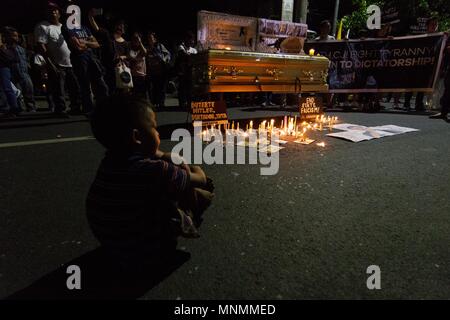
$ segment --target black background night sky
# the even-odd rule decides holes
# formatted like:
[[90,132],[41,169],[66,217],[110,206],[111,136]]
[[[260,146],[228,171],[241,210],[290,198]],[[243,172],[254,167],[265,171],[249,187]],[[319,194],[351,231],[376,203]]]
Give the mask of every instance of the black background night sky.
[[[176,1],[172,0],[153,1],[147,0],[129,0],[123,1],[109,0],[79,0],[74,2],[78,4],[85,10],[91,7],[104,8],[105,12],[110,11],[126,20],[129,30],[154,30],[164,39],[172,41],[183,34],[187,30],[196,31],[196,13],[201,10],[208,10],[248,16],[267,18],[280,19],[281,13],[281,0],[183,0]],[[47,0],[1,0],[0,26],[11,25],[16,27],[23,33],[31,32],[35,24],[41,20]],[[310,1],[308,23],[311,29],[316,29],[322,19],[332,19],[335,0],[316,0]],[[348,11],[351,0],[341,0],[341,13]],[[60,4],[65,4],[66,0],[53,0]]]

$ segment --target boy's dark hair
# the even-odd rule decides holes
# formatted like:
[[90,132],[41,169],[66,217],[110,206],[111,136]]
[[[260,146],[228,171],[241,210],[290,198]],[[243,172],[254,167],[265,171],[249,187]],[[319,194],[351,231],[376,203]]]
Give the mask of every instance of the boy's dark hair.
[[124,93],[118,93],[106,98],[98,101],[91,118],[91,128],[94,136],[107,150],[122,151],[126,151],[130,147],[131,135],[133,130],[142,127],[142,120],[148,110],[152,108],[151,104],[147,99],[136,96],[132,94]]

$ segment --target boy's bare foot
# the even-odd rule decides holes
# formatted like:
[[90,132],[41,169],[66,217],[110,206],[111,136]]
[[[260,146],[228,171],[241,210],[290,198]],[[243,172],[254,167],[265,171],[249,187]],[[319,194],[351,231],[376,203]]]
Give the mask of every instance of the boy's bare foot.
[[203,189],[196,188],[194,189],[196,208],[193,212],[193,221],[196,227],[200,226],[203,220],[202,216],[203,216],[204,211],[211,205],[212,199],[216,196],[212,193],[208,191]]
[[180,216],[181,228],[181,233],[182,237],[187,238],[199,238],[200,236],[192,219],[188,212],[184,212],[183,210],[178,209],[178,212]]

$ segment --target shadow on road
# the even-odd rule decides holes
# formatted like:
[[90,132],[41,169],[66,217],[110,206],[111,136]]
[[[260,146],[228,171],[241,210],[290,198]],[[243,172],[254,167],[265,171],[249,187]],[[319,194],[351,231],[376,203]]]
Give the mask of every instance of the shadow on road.
[[[158,266],[146,268],[145,272],[125,273],[115,266],[110,259],[105,250],[100,247],[85,254],[63,265],[54,271],[46,275],[29,286],[17,292],[6,298],[6,300],[26,300],[31,299],[35,300],[74,299],[86,300],[93,299],[136,299],[142,296],[147,292],[165,279],[186,262],[190,259],[190,254],[186,252],[177,250],[173,256],[165,263]],[[81,273],[81,290],[71,290],[67,289],[66,282],[70,274],[66,273],[67,267],[71,265],[76,265],[80,267]]]

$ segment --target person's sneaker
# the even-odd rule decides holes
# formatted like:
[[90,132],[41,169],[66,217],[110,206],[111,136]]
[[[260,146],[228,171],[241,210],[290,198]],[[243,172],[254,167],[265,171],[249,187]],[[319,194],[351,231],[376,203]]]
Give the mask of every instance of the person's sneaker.
[[269,105],[272,106],[276,106],[276,104],[272,102],[269,102]]
[[439,113],[429,116],[430,119],[446,119],[446,116],[439,112]]
[[264,101],[261,105],[262,107],[266,107],[267,105],[266,101],[265,103]]

